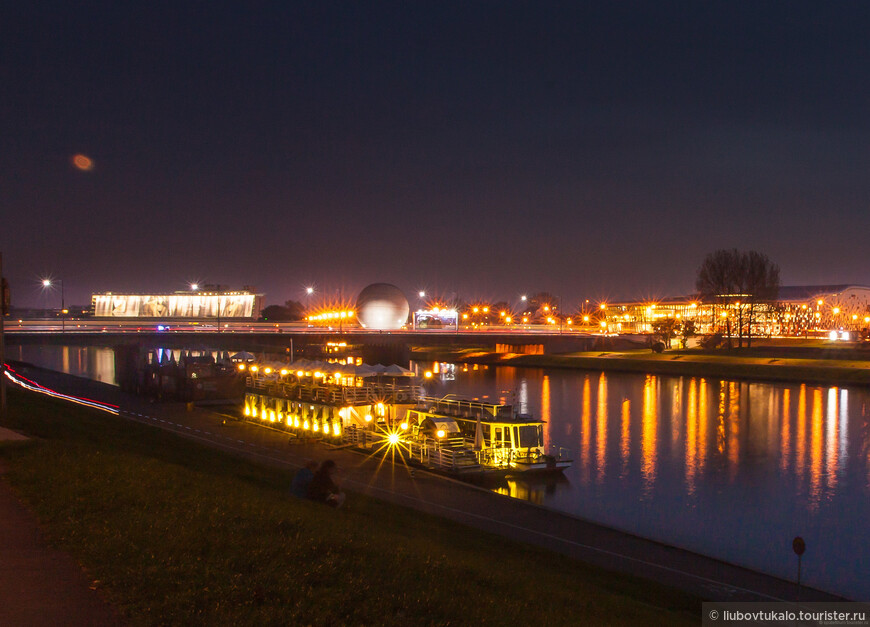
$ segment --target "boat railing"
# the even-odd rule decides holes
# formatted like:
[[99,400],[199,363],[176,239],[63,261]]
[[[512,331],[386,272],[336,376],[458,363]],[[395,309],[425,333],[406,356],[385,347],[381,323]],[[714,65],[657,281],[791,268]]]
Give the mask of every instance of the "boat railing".
[[250,390],[260,392],[267,395],[305,401],[339,404],[355,405],[380,402],[389,403],[415,403],[422,393],[422,388],[416,385],[372,384],[361,386],[346,386],[331,384],[299,383],[290,383],[262,378],[246,377],[246,387]]
[[487,447],[476,452],[479,463],[484,466],[493,467],[508,467],[512,458],[513,451],[509,448],[497,447]]
[[480,470],[480,465],[473,451],[466,448],[454,448],[439,446],[431,442],[409,441],[407,445],[409,453],[411,459],[426,466],[440,470],[459,473]]
[[421,397],[418,402],[419,407],[429,409],[435,409],[434,413],[440,413],[459,417],[474,418],[478,417],[501,418],[510,418],[513,414],[513,406],[509,405],[462,399],[439,398],[433,397]]

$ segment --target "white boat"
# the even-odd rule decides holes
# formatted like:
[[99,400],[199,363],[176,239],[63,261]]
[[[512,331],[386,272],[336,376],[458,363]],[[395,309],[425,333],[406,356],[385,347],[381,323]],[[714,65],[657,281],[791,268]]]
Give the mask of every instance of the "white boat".
[[[546,452],[543,440],[543,421],[526,414],[518,414],[512,406],[452,398],[448,399],[429,397],[422,397],[415,408],[408,410],[408,422],[418,433],[426,430],[426,425],[455,423],[458,431],[452,438],[461,437],[465,445],[473,449],[481,468],[499,470],[509,474],[548,473],[561,472],[572,465],[567,449],[559,448],[551,452]],[[444,433],[444,439],[448,437],[448,431],[441,429]]]

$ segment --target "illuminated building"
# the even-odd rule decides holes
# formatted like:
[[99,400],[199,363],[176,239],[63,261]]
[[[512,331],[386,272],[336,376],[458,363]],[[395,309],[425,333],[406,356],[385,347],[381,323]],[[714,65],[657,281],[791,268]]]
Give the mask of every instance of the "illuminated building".
[[198,290],[179,291],[168,294],[120,294],[110,292],[92,295],[92,310],[95,317],[149,318],[225,318],[230,319],[253,318],[259,315],[263,295],[254,293],[246,289],[235,291],[228,291],[218,286],[204,286]]
[[[781,286],[776,301],[769,303],[756,303],[752,305],[752,334],[758,336],[798,336],[838,329],[855,330],[870,327],[870,287],[857,285],[816,285],[812,286]],[[712,333],[725,329],[729,317],[733,325],[737,320],[748,321],[750,304],[740,300],[739,296],[730,296],[722,302],[706,303],[695,297],[688,296],[651,301],[611,303],[607,305],[606,325],[609,332],[636,333],[651,333],[656,322],[665,319],[695,322],[695,333]]]

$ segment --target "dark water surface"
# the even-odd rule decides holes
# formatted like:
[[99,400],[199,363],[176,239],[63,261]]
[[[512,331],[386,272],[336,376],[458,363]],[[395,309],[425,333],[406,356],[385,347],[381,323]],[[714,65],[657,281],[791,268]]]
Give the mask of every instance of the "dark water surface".
[[[864,389],[581,371],[462,366],[441,365],[426,392],[434,396],[449,394],[517,404],[521,410],[544,418],[546,444],[570,448],[576,464],[564,474],[568,481],[541,488],[513,482],[505,491],[584,518],[786,578],[796,577],[797,559],[791,548],[794,536],[803,536],[808,549],[803,557],[802,582],[859,600],[870,600],[870,390]],[[417,365],[432,371],[434,363]]]
[[[562,481],[546,484],[509,481],[497,490],[613,527],[789,579],[796,577],[797,559],[791,548],[792,538],[802,535],[808,547],[803,558],[802,579],[806,584],[858,600],[870,599],[870,389],[821,386],[560,370],[438,365],[435,378],[427,382],[427,392],[434,396],[455,395],[517,404],[521,410],[544,418],[546,445],[569,448],[576,462]],[[108,383],[117,383],[113,350],[103,347],[9,346],[8,357]],[[434,364],[416,363],[419,370],[433,370]]]

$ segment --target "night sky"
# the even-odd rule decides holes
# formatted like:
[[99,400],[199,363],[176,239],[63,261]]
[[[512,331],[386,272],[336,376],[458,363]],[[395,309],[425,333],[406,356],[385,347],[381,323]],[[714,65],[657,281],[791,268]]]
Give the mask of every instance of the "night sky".
[[[194,281],[257,287],[270,303],[304,299],[304,286],[314,284],[320,294],[353,295],[369,282],[394,282],[415,302],[418,289],[448,296],[513,299],[544,289],[566,300],[648,298],[690,293],[703,255],[718,248],[758,249],[780,265],[783,284],[870,283],[870,2],[816,2],[412,2],[6,2],[0,12],[0,195],[3,271],[12,283],[14,305],[43,306],[41,277],[63,278],[67,303],[89,303],[91,292],[175,291]],[[93,160],[90,171],[73,165],[77,153]]]

